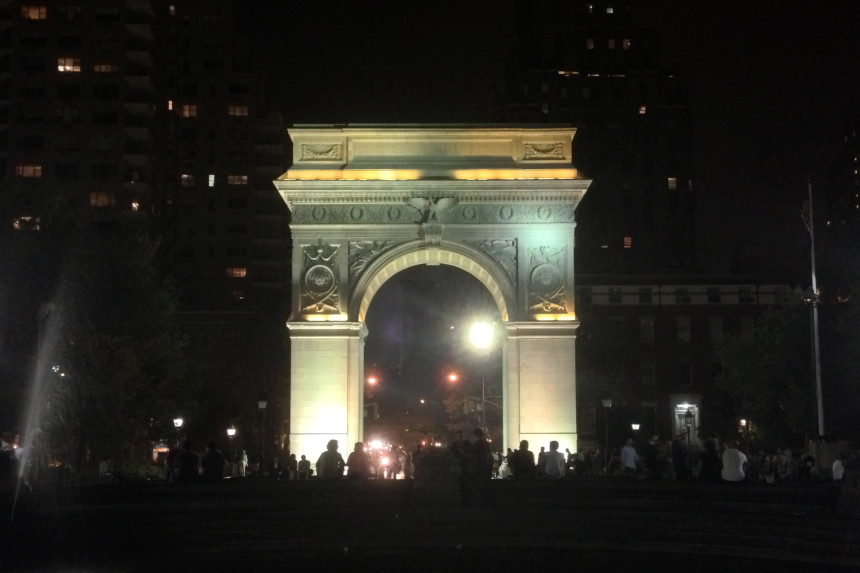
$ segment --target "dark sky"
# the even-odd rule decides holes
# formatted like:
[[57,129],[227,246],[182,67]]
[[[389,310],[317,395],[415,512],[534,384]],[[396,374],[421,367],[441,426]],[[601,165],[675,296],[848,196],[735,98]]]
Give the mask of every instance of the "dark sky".
[[[718,2],[691,2],[687,0],[650,0],[643,22],[661,30],[664,67],[688,79],[696,125],[697,189],[700,199],[699,233],[708,245],[707,257],[727,267],[740,249],[747,271],[794,271],[808,264],[807,245],[799,215],[810,175],[816,183],[837,151],[850,103],[860,99],[860,1],[830,0],[826,2],[725,0]],[[407,2],[330,0],[326,2],[280,2],[252,27],[257,41],[268,57],[271,88],[289,123],[437,122],[487,122],[487,111],[503,88],[504,62],[513,42],[513,0]],[[251,0],[240,5],[246,14],[261,1]]]

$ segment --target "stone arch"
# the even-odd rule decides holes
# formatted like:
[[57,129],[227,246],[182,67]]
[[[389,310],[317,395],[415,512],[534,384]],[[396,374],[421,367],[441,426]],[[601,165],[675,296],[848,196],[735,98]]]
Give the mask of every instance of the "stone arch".
[[505,334],[502,344],[503,447],[515,447],[525,438],[536,448],[554,439],[573,451],[577,450],[576,409],[574,278],[574,212],[591,182],[579,178],[571,163],[574,128],[567,126],[342,126],[299,126],[288,130],[293,143],[292,167],[274,182],[291,213],[292,257],[292,311],[286,326],[290,333],[290,420],[288,429],[291,452],[314,459],[330,438],[339,439],[346,447],[363,438],[364,321],[369,304],[383,283],[402,270],[418,265],[451,265],[472,275],[486,287],[500,310]]
[[366,268],[361,277],[355,284],[349,305],[350,311],[349,316],[351,321],[364,322],[367,310],[374,296],[384,283],[398,273],[413,266],[424,265],[449,265],[469,273],[485,286],[498,307],[502,322],[507,322],[510,316],[509,309],[515,307],[515,292],[510,280],[492,259],[477,249],[461,243],[442,241],[438,249],[425,249],[423,241],[409,241],[384,254]]

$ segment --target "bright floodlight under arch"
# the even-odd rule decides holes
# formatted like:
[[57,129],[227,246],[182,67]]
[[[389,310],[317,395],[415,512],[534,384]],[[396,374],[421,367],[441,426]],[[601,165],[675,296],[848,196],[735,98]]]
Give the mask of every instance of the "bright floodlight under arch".
[[486,349],[490,347],[493,341],[493,329],[491,324],[486,322],[476,322],[471,325],[469,332],[469,339],[472,345],[479,349]]

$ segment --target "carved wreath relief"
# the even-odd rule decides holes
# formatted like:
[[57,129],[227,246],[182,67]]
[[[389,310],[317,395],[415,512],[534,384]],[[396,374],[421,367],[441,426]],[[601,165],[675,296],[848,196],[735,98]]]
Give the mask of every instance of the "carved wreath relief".
[[543,313],[555,314],[568,312],[565,305],[565,263],[566,247],[540,246],[528,250],[530,270],[528,281],[528,304],[529,312],[538,314]]
[[325,161],[340,160],[343,158],[342,145],[338,143],[331,144],[301,144],[301,160],[308,161]]
[[324,244],[320,238],[317,244],[304,246],[303,250],[305,270],[301,287],[301,309],[303,313],[310,313],[325,314],[338,312],[339,294],[339,289],[334,268],[338,247],[334,245]]
[[524,154],[523,158],[527,160],[538,160],[561,159],[565,159],[564,154],[564,144],[560,142],[550,143],[527,143],[524,144]]

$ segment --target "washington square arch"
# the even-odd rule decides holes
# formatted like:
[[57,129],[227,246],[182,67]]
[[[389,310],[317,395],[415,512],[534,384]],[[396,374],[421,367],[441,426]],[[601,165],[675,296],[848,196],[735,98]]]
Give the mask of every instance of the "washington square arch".
[[291,351],[290,450],[316,456],[333,437],[345,446],[363,440],[365,319],[370,303],[383,284],[402,270],[419,265],[451,265],[472,275],[485,286],[498,307],[502,332],[503,447],[516,448],[522,438],[537,446],[557,439],[562,447],[577,451],[575,336],[578,324],[574,308],[574,211],[591,182],[578,178],[571,159],[572,127],[520,127],[453,125],[303,125],[289,129],[293,147],[292,167],[274,183],[291,212],[292,254],[292,312],[288,322]]

